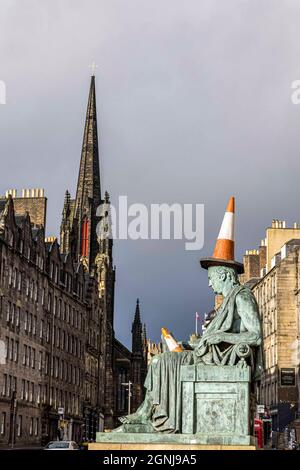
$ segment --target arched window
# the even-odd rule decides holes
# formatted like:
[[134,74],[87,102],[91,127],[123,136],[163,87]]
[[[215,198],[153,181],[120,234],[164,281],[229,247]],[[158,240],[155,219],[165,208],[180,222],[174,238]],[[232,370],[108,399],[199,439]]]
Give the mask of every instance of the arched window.
[[81,248],[81,254],[83,257],[87,257],[88,255],[88,244],[89,228],[89,224],[88,219],[85,218],[83,221],[82,225]]
[[125,412],[127,408],[127,396],[128,394],[127,387],[123,385],[121,385],[127,382],[127,372],[125,368],[120,368],[118,371],[118,382],[117,399],[117,403],[118,411]]

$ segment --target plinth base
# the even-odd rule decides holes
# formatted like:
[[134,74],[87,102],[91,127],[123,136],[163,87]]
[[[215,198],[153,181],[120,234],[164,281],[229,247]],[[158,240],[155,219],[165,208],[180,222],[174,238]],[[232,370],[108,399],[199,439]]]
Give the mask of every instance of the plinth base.
[[218,445],[182,444],[177,444],[163,443],[159,444],[139,443],[135,444],[131,443],[89,443],[88,446],[88,450],[97,451],[117,451],[121,450],[128,451],[145,451],[156,450],[165,451],[163,450],[174,451],[182,450],[189,451],[202,451],[206,450],[211,451],[219,450],[223,451],[228,450],[243,450],[252,451],[256,450],[256,445]]
[[107,433],[97,433],[96,443],[90,443],[88,447],[91,450],[256,450],[256,440],[251,436],[212,435],[194,434],[172,434],[150,433],[132,433],[111,432]]

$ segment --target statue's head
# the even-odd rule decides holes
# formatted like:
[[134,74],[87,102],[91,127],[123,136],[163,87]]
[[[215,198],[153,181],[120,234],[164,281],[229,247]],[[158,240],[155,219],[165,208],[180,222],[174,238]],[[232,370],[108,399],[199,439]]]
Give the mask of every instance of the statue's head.
[[237,273],[235,268],[224,266],[210,266],[208,269],[208,273],[209,285],[213,290],[217,294],[223,294],[225,290],[227,291],[239,284]]

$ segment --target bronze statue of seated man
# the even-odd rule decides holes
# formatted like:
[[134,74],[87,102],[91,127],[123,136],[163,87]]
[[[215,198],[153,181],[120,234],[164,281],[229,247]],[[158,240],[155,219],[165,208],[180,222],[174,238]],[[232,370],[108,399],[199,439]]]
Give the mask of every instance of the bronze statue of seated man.
[[180,352],[167,352],[154,356],[149,367],[145,383],[146,393],[144,401],[135,413],[121,418],[123,425],[112,432],[133,432],[133,428],[128,431],[131,425],[145,425],[152,432],[180,433],[183,408],[180,375],[180,369],[182,365],[189,365],[198,364],[219,366],[228,365],[240,367],[251,366],[253,380],[259,377],[261,370],[261,329],[257,303],[253,294],[249,288],[239,283],[236,265],[228,263],[224,265],[208,265],[208,273],[209,285],[216,294],[221,294],[224,299],[215,316],[209,324],[200,340],[191,345],[193,349]]

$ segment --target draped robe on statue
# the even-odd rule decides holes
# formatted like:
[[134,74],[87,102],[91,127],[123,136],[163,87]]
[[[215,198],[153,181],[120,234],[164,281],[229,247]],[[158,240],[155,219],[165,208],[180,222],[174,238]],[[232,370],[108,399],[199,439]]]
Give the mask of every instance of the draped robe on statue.
[[[215,317],[208,326],[205,332],[193,351],[189,350],[180,353],[172,352],[166,352],[156,356],[152,359],[145,382],[145,387],[147,391],[147,398],[151,400],[152,404],[150,420],[152,425],[157,432],[176,433],[181,432],[182,406],[182,392],[180,378],[180,369],[182,365],[202,364],[219,365],[235,365],[241,360],[237,353],[238,344],[231,344],[222,342],[218,344],[208,345],[206,339],[212,335],[222,332],[233,333],[240,333],[237,330],[237,323],[240,327],[240,320],[236,321],[238,317],[236,306],[236,296],[244,290],[247,290],[249,295],[255,300],[251,291],[246,286],[236,285],[224,300]],[[253,377],[257,380],[261,367],[261,349],[259,343],[255,346],[252,345],[248,360],[248,364],[251,368]]]

